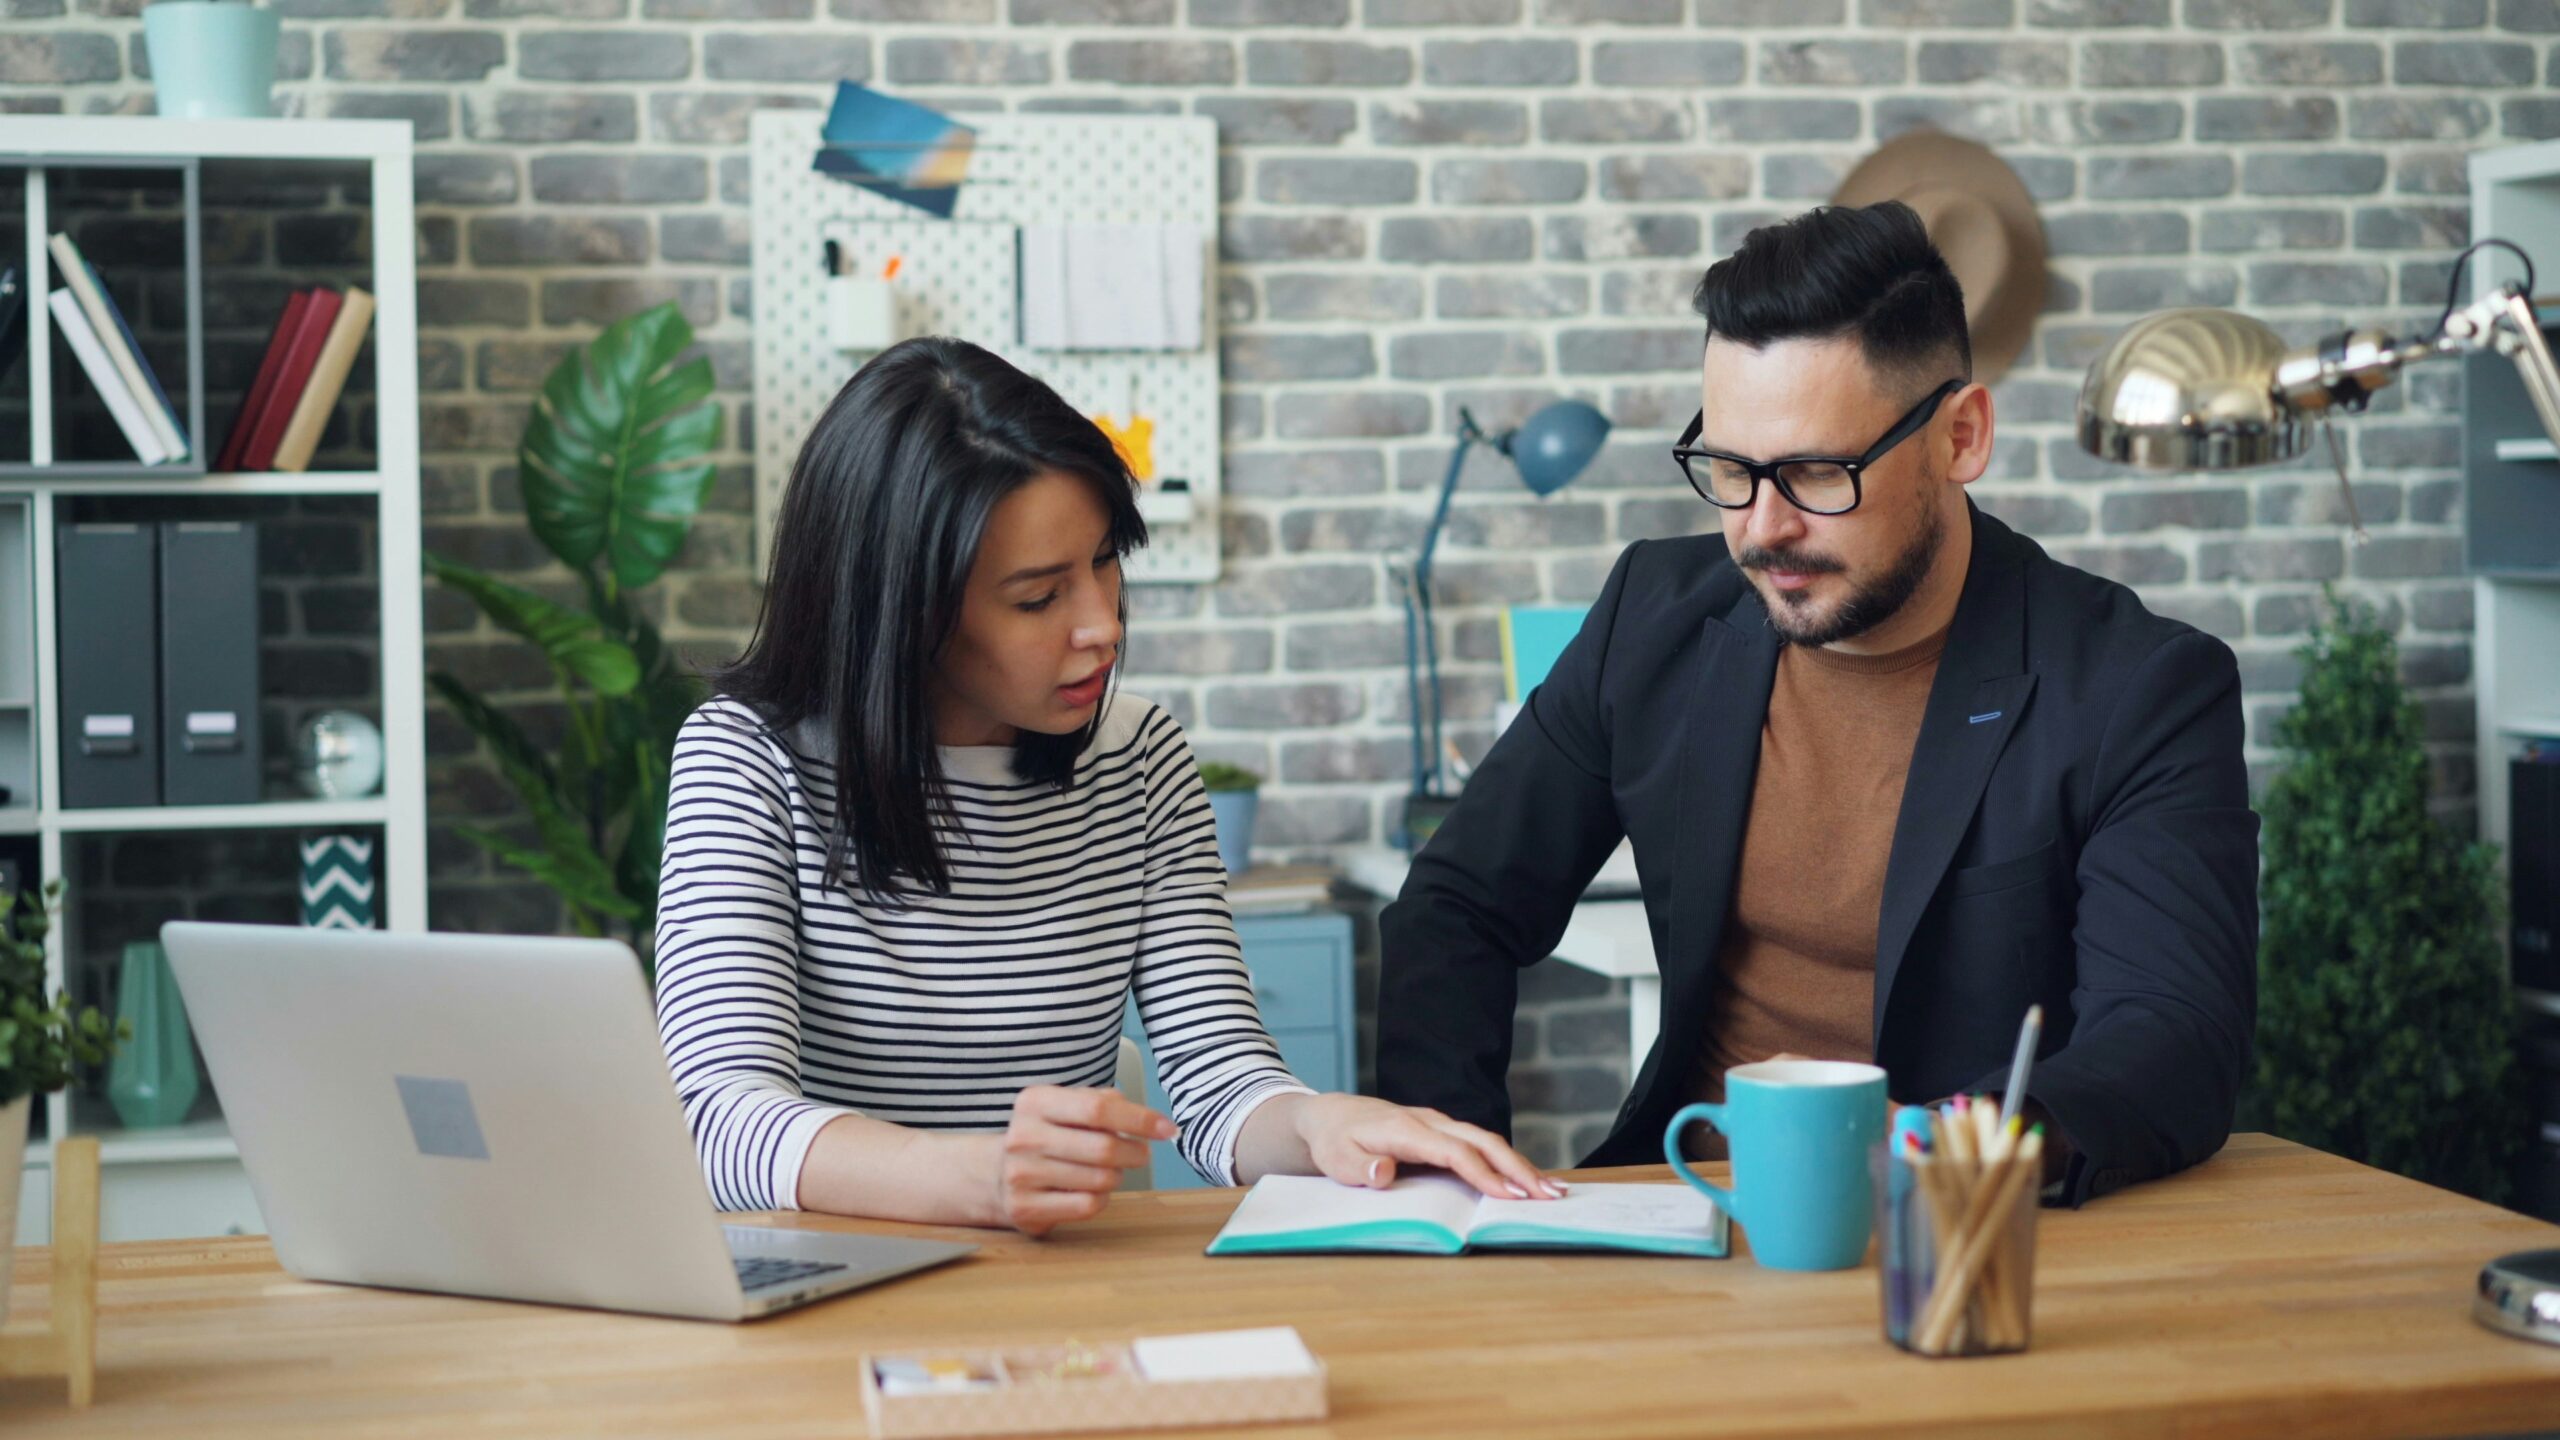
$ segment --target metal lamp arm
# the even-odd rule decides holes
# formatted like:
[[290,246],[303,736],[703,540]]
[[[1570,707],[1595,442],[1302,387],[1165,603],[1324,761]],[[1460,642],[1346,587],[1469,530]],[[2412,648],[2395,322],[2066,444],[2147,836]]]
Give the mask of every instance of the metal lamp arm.
[[2342,332],[2288,352],[2275,369],[2273,388],[2281,404],[2300,414],[2316,416],[2334,408],[2360,412],[2372,393],[2391,383],[2404,367],[2427,360],[2487,349],[2507,356],[2517,366],[2543,428],[2555,444],[2560,444],[2560,369],[2542,333],[2532,301],[2520,287],[2509,283],[2487,297],[2448,311],[2434,334],[2400,339],[2377,330]]
[[1439,536],[1444,526],[1467,455],[1472,445],[1488,439],[1468,410],[1461,408],[1458,440],[1438,494],[1434,512],[1423,537],[1414,567],[1416,586],[1427,609],[1432,560]]
[[2516,365],[2543,429],[2555,445],[2560,445],[2560,368],[2544,335],[2532,299],[2511,285],[2494,297],[2502,323],[2489,331],[2488,347],[2506,355]]
[[1487,438],[1470,413],[1461,408],[1458,439],[1409,577],[1405,598],[1406,620],[1406,662],[1414,792],[1437,794],[1441,773],[1441,689],[1437,661],[1436,633],[1431,594],[1431,561],[1471,445]]

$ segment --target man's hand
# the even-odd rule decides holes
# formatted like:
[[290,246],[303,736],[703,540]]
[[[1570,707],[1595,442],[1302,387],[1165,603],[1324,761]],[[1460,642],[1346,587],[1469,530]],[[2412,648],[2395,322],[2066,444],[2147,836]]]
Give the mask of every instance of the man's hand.
[[1060,1224],[1086,1220],[1100,1213],[1125,1171],[1149,1164],[1148,1140],[1172,1140],[1178,1131],[1169,1117],[1132,1102],[1114,1090],[1034,1086],[1017,1095],[1009,1127],[1001,1137],[995,1174],[996,1214],[1001,1223],[1038,1238]]

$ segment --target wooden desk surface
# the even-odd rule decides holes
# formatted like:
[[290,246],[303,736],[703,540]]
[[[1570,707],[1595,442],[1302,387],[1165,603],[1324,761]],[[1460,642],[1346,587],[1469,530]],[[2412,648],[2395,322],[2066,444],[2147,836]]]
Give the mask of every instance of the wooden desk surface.
[[[2033,1351],[2017,1357],[1930,1361],[1900,1354],[1880,1339],[1875,1269],[1811,1276],[1764,1271],[1750,1262],[1516,1255],[1207,1260],[1200,1253],[1238,1193],[1192,1190],[1120,1197],[1101,1220],[1046,1242],[792,1217],[792,1223],[979,1237],[987,1249],[959,1265],[742,1327],[305,1284],[282,1274],[258,1239],[110,1246],[103,1266],[99,1404],[84,1416],[63,1410],[59,1385],[0,1381],[0,1434],[35,1436],[861,1436],[855,1357],[864,1351],[1294,1324],[1331,1369],[1330,1426],[1217,1432],[1263,1436],[2007,1435],[2358,1436],[2506,1433],[2560,1425],[2560,1350],[2488,1333],[2467,1318],[2477,1267],[2497,1253],[2560,1245],[2560,1229],[2272,1139],[2248,1135],[2199,1170],[2044,1218]],[[18,1319],[41,1312],[46,1259],[20,1252]],[[1667,1178],[1650,1168],[1608,1178]]]

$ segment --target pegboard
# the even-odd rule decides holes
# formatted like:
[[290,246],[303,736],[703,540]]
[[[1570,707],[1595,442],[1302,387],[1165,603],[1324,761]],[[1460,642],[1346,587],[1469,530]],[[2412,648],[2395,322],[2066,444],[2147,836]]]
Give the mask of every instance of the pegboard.
[[[960,118],[977,131],[976,152],[949,221],[812,170],[824,116],[816,112],[767,110],[751,117],[758,553],[769,555],[774,521],[795,457],[819,414],[869,354],[834,349],[825,322],[823,244],[832,237],[845,245],[848,274],[878,276],[887,255],[899,255],[900,316],[908,334],[947,333],[983,346],[1042,379],[1080,410],[1126,418],[1133,406],[1154,419],[1156,473],[1190,482],[1189,519],[1168,519],[1161,497],[1146,497],[1151,543],[1126,566],[1132,582],[1207,582],[1219,574],[1220,382],[1215,304],[1203,293],[1203,346],[1196,351],[1106,352],[1033,350],[1020,343],[1016,321],[1017,227],[1038,221],[1193,225],[1211,246],[1217,227],[1216,130],[1211,118],[971,114]],[[1203,256],[1203,290],[1214,285],[1214,256]]]

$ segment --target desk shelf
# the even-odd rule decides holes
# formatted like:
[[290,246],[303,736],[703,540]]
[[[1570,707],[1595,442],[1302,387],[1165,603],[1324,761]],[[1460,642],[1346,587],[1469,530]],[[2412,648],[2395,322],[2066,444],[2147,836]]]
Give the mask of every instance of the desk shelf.
[[[107,1166],[237,1159],[239,1150],[225,1119],[218,1115],[174,1126],[140,1131],[109,1127],[75,1129],[75,1134],[99,1140],[101,1164]],[[51,1142],[42,1142],[29,1145],[28,1165],[50,1164]]]
[[393,819],[393,808],[386,798],[370,798],[340,801],[278,801],[239,805],[108,808],[44,811],[38,828],[68,834],[100,834],[164,831],[309,828],[385,825]]

